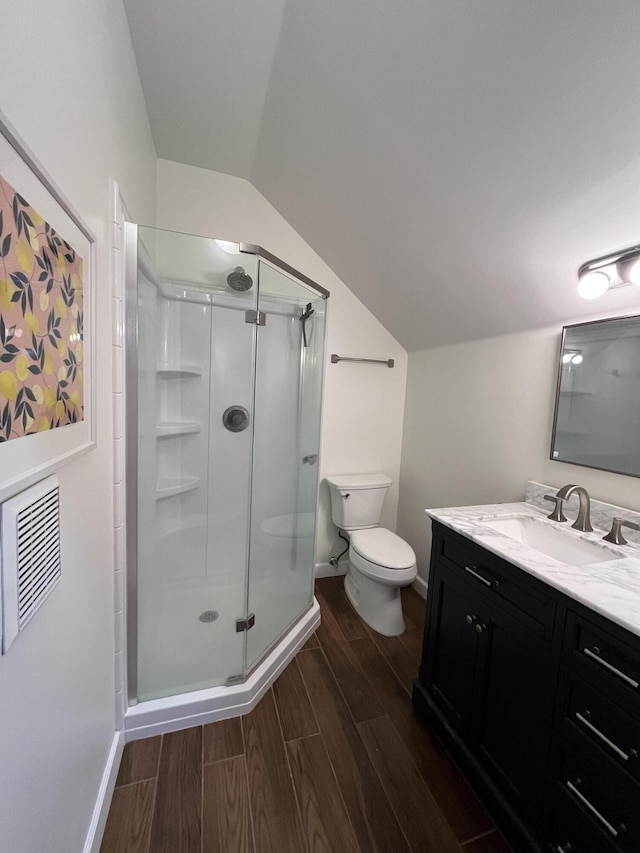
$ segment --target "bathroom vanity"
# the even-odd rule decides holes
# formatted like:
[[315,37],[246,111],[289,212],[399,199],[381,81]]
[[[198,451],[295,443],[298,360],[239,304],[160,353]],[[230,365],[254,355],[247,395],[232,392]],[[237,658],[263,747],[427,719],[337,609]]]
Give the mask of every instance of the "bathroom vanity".
[[[415,711],[432,723],[487,803],[492,807],[516,851],[567,853],[609,853],[640,850],[640,546],[606,546],[599,531],[585,535],[547,520],[542,510],[525,503],[428,511],[434,521],[428,611],[419,679],[414,683]],[[547,556],[549,552],[563,554],[571,563]],[[531,546],[547,547],[547,555]]]

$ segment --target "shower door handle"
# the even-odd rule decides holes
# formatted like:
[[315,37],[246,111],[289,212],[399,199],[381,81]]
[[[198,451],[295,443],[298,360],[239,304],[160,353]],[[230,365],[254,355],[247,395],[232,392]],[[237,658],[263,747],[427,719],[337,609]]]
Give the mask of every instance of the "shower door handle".
[[315,465],[317,463],[318,459],[318,455],[316,454],[312,454],[305,456],[302,460],[303,464]]

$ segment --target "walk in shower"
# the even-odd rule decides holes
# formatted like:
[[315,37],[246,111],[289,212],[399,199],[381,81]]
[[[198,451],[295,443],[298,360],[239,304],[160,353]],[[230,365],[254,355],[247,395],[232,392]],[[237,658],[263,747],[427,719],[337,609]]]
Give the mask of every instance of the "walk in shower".
[[127,286],[126,353],[128,704],[133,705],[211,688],[242,683],[312,607],[316,500],[327,291],[260,248],[127,224],[125,245]]

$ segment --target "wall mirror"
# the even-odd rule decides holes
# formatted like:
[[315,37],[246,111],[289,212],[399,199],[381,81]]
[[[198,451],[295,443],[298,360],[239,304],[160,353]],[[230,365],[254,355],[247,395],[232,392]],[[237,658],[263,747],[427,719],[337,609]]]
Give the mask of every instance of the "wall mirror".
[[640,477],[640,315],[567,326],[563,328],[551,452],[553,460]]

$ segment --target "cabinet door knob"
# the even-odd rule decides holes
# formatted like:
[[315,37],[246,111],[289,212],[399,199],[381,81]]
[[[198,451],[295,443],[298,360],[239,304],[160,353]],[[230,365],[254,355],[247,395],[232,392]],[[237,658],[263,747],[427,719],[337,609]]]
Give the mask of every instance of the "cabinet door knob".
[[467,614],[466,617],[466,622],[470,625],[474,624],[477,620],[477,616],[469,614]]
[[486,628],[486,625],[485,625],[481,623],[476,623],[475,625],[475,629],[478,634],[482,633]]

